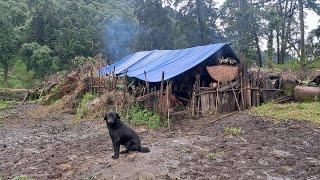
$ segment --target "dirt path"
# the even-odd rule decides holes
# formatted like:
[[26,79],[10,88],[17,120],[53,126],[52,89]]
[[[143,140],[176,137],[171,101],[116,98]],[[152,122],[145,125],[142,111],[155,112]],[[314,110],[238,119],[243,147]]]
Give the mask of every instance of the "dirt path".
[[[112,160],[112,146],[104,122],[99,120],[80,122],[75,121],[72,115],[64,114],[34,115],[33,111],[44,107],[27,104],[10,110],[0,111],[0,176],[4,179],[11,179],[15,177],[24,175],[36,179],[139,179],[173,179],[177,178],[184,179],[312,179],[320,179],[320,127],[303,122],[291,121],[275,124],[271,121],[261,119],[245,113],[239,113],[209,125],[208,122],[213,121],[213,117],[194,120],[187,120],[175,122],[173,132],[147,131],[142,128],[137,129],[142,138],[142,143],[151,149],[151,153],[144,154],[140,153],[132,153],[128,155],[121,155],[119,160]],[[241,127],[241,136],[232,137],[223,132],[226,127]]]

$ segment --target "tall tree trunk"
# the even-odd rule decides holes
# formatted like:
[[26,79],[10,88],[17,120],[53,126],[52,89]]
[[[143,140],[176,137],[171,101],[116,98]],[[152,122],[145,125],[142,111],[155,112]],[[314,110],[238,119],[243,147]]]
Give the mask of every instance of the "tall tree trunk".
[[280,37],[279,31],[277,28],[276,33],[277,47],[277,64],[280,64],[280,40],[279,35]]
[[298,0],[299,4],[299,13],[300,29],[301,38],[300,41],[300,57],[301,67],[304,72],[306,70],[306,66],[305,59],[306,61],[305,48],[305,39],[304,32],[305,34],[304,29],[304,9],[303,0]]
[[197,16],[197,20],[199,25],[200,31],[200,37],[203,44],[206,44],[207,42],[206,34],[205,30],[206,26],[205,28],[205,23],[203,21],[202,13],[201,9],[202,7],[202,3],[201,1],[203,0],[196,0],[196,4],[197,8],[196,6],[197,10],[196,8]]
[[4,77],[3,75],[3,81],[6,86],[8,86],[8,76],[9,66],[6,62],[4,65],[3,63],[4,69],[4,75],[3,73]]
[[270,27],[268,37],[267,47],[268,63],[268,67],[271,68],[272,68],[273,64],[273,56],[274,52],[273,47],[273,42],[274,34],[273,36],[273,31]]
[[256,45],[258,59],[258,63],[259,67],[262,67],[263,61],[262,63],[262,59],[261,50],[259,44],[259,39],[257,33],[258,32],[254,32],[255,45]]

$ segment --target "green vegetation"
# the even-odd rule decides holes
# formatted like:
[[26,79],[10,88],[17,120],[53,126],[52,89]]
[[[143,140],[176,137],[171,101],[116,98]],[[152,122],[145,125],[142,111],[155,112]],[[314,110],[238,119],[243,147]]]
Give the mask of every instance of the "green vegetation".
[[306,102],[302,103],[298,103],[282,104],[271,103],[263,104],[262,106],[256,107],[251,110],[251,112],[257,115],[262,116],[267,118],[271,118],[277,121],[284,120],[300,120],[307,121],[315,123],[320,123],[320,102]]
[[7,109],[13,107],[18,103],[14,101],[8,101],[0,100],[0,110]]
[[[297,71],[301,70],[301,63],[300,61],[296,59],[297,60],[292,60],[287,62],[283,64],[278,64],[274,66],[276,69],[283,70],[288,69],[293,71]],[[317,58],[316,58],[312,60],[308,61],[307,65],[306,63],[307,68],[311,69],[315,69],[320,68],[320,57],[319,57]]]
[[142,125],[147,125],[149,129],[154,129],[158,128],[162,125],[163,125],[161,121],[159,116],[152,112],[146,109],[136,106],[134,106],[129,110],[128,117],[127,117],[130,124],[139,126]]
[[[31,70],[27,70],[27,66],[25,64],[21,59],[17,58],[11,69],[9,74],[8,75],[8,83],[6,86],[4,83],[0,83],[0,88],[8,88],[21,89],[32,88],[35,84],[39,83],[40,80],[35,78],[34,75],[35,73]],[[3,67],[2,69],[0,65],[0,82],[3,78]]]
[[88,93],[84,95],[80,103],[77,108],[76,113],[76,117],[80,119],[82,119],[88,117],[90,111],[89,107],[89,103],[96,98],[96,96],[91,94],[92,93]]
[[217,160],[215,159],[220,158],[224,156],[225,154],[226,153],[222,151],[220,152],[211,152],[206,155],[206,157],[210,160]]
[[242,127],[226,127],[224,130],[224,134],[227,135],[237,137],[235,136],[240,136],[242,131],[241,128]]
[[17,176],[12,179],[14,180],[32,180],[34,179],[27,176]]

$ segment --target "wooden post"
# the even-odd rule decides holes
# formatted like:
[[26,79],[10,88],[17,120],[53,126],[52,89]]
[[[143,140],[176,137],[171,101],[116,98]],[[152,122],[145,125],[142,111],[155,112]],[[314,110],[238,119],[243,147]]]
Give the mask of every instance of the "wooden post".
[[[149,82],[147,80],[147,75],[145,71],[144,70],[145,79],[146,89],[146,93],[149,94],[150,93]],[[149,97],[148,104],[149,108],[151,108],[151,100]]]
[[163,114],[163,107],[162,109],[163,104],[162,99],[163,101],[163,96],[164,82],[164,71],[162,71],[161,80],[161,84],[159,98],[159,113],[162,118]]
[[239,111],[241,111],[241,110],[238,100],[237,96],[230,80],[229,82],[233,92],[236,103]]
[[245,110],[246,108],[244,96],[244,92],[243,88],[244,84],[243,77],[244,75],[242,70],[241,69],[240,78],[240,91],[241,95],[242,109]]
[[193,88],[192,97],[191,106],[192,112],[192,116],[196,115],[195,114],[195,96],[196,94],[194,89]]
[[101,80],[100,71],[99,69],[98,78],[98,93],[100,96],[100,92]]
[[167,107],[167,116],[168,128],[170,132],[170,125],[171,127],[170,122],[170,98],[169,100],[171,85],[167,80],[167,86],[166,91],[167,89],[166,93]]
[[218,80],[217,84],[216,93],[216,114],[220,113],[219,112],[219,107],[218,109],[219,103],[218,104],[219,99],[219,90],[218,92],[220,84]]
[[[198,95],[200,92],[200,81],[201,83],[200,75],[197,75],[197,88],[196,86],[197,89],[196,90]],[[200,113],[200,96],[196,95],[199,96],[195,98],[197,98],[197,115],[201,114]]]
[[114,90],[116,85],[115,82],[115,66],[114,66],[112,74],[112,92]]

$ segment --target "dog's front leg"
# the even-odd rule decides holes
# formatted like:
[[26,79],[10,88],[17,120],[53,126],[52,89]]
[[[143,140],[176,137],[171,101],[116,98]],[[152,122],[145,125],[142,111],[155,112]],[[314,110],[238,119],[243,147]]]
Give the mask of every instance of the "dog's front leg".
[[120,141],[118,140],[112,140],[113,144],[114,151],[114,155],[111,157],[114,159],[118,159],[119,158],[120,146]]

